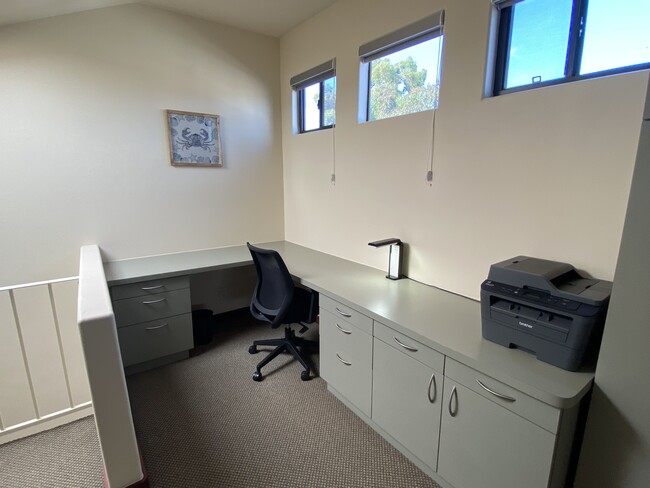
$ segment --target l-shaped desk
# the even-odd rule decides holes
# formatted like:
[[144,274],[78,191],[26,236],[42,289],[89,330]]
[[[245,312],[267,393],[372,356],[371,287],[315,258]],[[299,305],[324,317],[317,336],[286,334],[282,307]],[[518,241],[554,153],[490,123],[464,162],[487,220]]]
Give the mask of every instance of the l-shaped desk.
[[[296,281],[321,293],[320,372],[330,391],[443,486],[458,488],[491,487],[559,487],[564,485],[580,403],[592,386],[593,371],[568,372],[537,360],[530,354],[491,343],[482,338],[479,302],[406,279],[391,281],[381,271],[285,241],[258,244],[279,251]],[[108,485],[112,488],[135,486],[142,474],[128,401],[114,312],[108,287],[126,288],[142,282],[153,283],[204,272],[250,265],[252,261],[245,245],[102,263],[98,246],[81,247],[79,301],[79,321]]]

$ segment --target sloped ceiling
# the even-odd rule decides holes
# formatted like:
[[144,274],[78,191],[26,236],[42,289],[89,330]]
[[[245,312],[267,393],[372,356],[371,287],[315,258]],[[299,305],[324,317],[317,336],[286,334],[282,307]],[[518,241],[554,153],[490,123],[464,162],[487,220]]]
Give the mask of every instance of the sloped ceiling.
[[274,37],[279,37],[310,17],[333,4],[337,0],[146,0],[138,2],[131,0],[0,0],[0,25],[5,25],[99,8],[131,3],[142,3],[205,19]]

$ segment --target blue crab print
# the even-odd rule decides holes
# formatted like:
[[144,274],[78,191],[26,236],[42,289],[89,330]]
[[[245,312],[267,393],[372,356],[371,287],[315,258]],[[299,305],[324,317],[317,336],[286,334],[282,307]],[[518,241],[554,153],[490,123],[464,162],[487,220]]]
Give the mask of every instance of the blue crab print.
[[210,150],[210,149],[214,142],[214,137],[204,129],[200,129],[198,133],[192,133],[188,127],[182,130],[181,136],[176,139],[176,143],[186,150],[193,147],[200,148],[204,150]]

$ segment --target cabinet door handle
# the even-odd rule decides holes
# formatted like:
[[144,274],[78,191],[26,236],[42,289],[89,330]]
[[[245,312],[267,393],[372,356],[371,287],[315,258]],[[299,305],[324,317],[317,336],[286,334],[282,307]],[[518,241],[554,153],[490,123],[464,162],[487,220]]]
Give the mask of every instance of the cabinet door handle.
[[141,287],[141,290],[146,291],[148,291],[158,289],[163,287],[163,285],[156,285],[158,286]]
[[347,330],[343,328],[337,323],[336,322],[336,327],[342,332],[346,334],[351,334],[352,332],[353,331]]
[[[458,403],[457,392],[456,386],[454,385],[451,392],[449,401],[448,410],[451,417],[455,417],[457,414]],[[452,400],[454,400],[455,398],[455,402],[456,406],[454,410],[452,410]]]
[[491,389],[485,385],[478,379],[476,379],[476,381],[480,387],[497,397],[509,402],[515,402],[516,398],[511,397],[497,392]]
[[343,364],[347,366],[351,366],[352,364],[352,363],[345,360],[341,358],[339,354],[337,352],[336,355],[339,361],[343,363]]
[[336,307],[336,311],[341,315],[347,318],[353,317],[352,316],[352,315],[339,309],[340,308]]
[[154,330],[162,328],[168,326],[168,323],[166,323],[156,326],[148,327],[144,329],[146,330]]
[[[435,372],[431,376],[428,386],[427,395],[429,400],[431,404],[435,403],[435,402],[437,395],[437,385],[435,376]],[[431,395],[431,391],[433,385],[433,396]]]
[[142,304],[152,304],[161,302],[166,301],[166,298],[162,298],[160,299],[147,301],[143,301]]
[[417,352],[418,350],[417,348],[410,346],[407,345],[401,342],[397,337],[393,337],[395,342],[402,347],[408,350],[413,352]]

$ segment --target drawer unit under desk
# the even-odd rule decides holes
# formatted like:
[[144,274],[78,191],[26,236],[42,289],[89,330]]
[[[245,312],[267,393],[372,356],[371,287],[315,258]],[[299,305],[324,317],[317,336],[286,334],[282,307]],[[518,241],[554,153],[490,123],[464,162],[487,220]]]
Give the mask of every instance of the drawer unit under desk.
[[186,288],[190,287],[189,276],[179,276],[176,277],[145,281],[123,285],[119,285],[111,287],[111,297],[113,301],[142,296],[153,295]]
[[123,363],[125,367],[188,350],[193,348],[192,321],[190,313],[180,315],[124,327],[118,328],[118,336]]
[[440,372],[444,372],[445,356],[441,353],[427,346],[416,341],[405,335],[394,330],[379,322],[375,321],[374,332],[375,337],[385,343],[395,348],[430,367]]
[[191,306],[190,289],[186,288],[168,292],[119,300],[113,300],[113,308],[117,327],[123,327],[139,323],[182,314],[191,312]]
[[366,415],[370,418],[371,410],[372,368],[372,336],[356,326],[341,319],[325,309],[321,308],[320,313],[320,375],[328,384],[342,395]]
[[373,322],[371,318],[359,312],[352,308],[342,304],[322,294],[320,294],[319,301],[320,309],[329,311],[334,316],[340,320],[343,320],[357,327],[367,333],[372,335],[373,327]]

